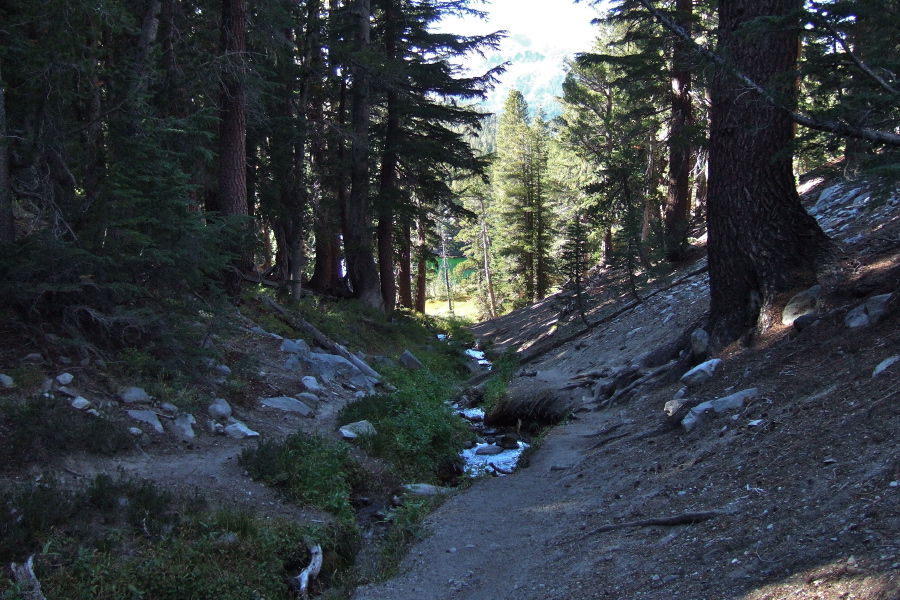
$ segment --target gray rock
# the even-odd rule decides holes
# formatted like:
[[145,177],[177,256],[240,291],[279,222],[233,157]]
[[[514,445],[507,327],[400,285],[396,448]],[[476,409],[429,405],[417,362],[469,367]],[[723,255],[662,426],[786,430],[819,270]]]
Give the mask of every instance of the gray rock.
[[324,388],[322,387],[314,376],[304,376],[301,380],[302,384],[307,391],[311,393],[320,393],[324,391]]
[[711,379],[715,370],[722,363],[721,359],[711,359],[697,366],[690,370],[681,377],[680,381],[689,388],[696,387],[706,382]]
[[315,410],[318,409],[320,398],[316,395],[309,392],[302,392],[296,395],[299,400]]
[[31,353],[27,355],[22,359],[23,362],[34,363],[38,363],[43,361],[41,354],[37,353]]
[[422,369],[423,365],[410,351],[406,350],[401,356],[399,360],[401,365],[410,370],[416,371]]
[[809,313],[798,317],[793,321],[793,325],[794,329],[800,332],[808,328],[814,324],[819,321],[818,315],[814,313]]
[[821,293],[822,289],[820,285],[815,285],[808,289],[795,295],[787,304],[782,314],[782,324],[788,326],[793,324],[797,318],[807,315],[815,313]]
[[84,398],[79,396],[72,399],[71,404],[72,407],[79,410],[84,410],[91,406],[91,402]]
[[6,389],[10,389],[15,387],[15,383],[12,377],[4,374],[0,374],[0,387]]
[[259,433],[251,429],[246,425],[239,421],[237,421],[224,428],[224,433],[230,437],[238,440],[250,437],[259,437]]
[[674,399],[665,403],[664,410],[669,417],[673,416],[684,404],[684,400],[680,399]]
[[895,355],[884,360],[879,363],[875,368],[872,374],[872,378],[874,379],[890,367],[899,361],[900,361],[900,356]]
[[129,387],[119,393],[119,399],[126,404],[148,404],[153,400],[152,396],[148,395],[144,389],[139,387]]
[[706,411],[711,410],[717,413],[722,413],[731,410],[740,409],[748,401],[758,395],[758,388],[750,388],[717,400],[706,401],[694,407],[682,421],[682,426],[689,431],[695,427],[700,418]]
[[421,484],[406,484],[401,487],[402,492],[413,495],[427,497],[443,495],[447,494],[453,491],[451,488],[449,488],[420,483]]
[[150,410],[128,410],[127,414],[134,419],[150,425],[158,433],[164,433],[164,429],[157,416],[156,413]]
[[519,448],[519,443],[517,439],[514,435],[508,434],[503,436],[497,441],[497,445],[503,449],[508,450],[513,450]]
[[311,353],[301,358],[301,362],[308,366],[311,371],[323,380],[327,381],[337,378],[348,379],[362,373],[353,363],[341,356],[322,353]]
[[260,402],[265,406],[288,412],[297,413],[305,417],[314,417],[314,409],[297,399],[292,397],[283,396],[261,399]]
[[355,439],[361,436],[368,435],[376,435],[377,432],[374,426],[367,420],[346,424],[338,429],[340,434],[344,439]]
[[217,398],[209,406],[207,410],[210,417],[217,421],[224,421],[231,417],[232,410],[229,404],[225,399]]
[[175,414],[179,411],[178,407],[168,402],[164,402],[166,403],[161,404],[160,408],[164,411],[171,414]]
[[362,390],[372,392],[370,391],[374,390],[375,384],[379,381],[361,374],[353,377],[349,381],[352,385]]
[[135,427],[130,427],[128,432],[132,435],[137,436],[143,435],[143,431],[139,428]]
[[391,359],[385,356],[375,356],[372,360],[373,364],[377,366],[384,367],[391,369],[396,369],[398,365]]
[[56,376],[56,380],[59,384],[64,386],[70,384],[74,380],[74,376],[70,373],[66,372]]
[[846,314],[844,322],[847,327],[854,328],[869,326],[878,322],[882,317],[887,309],[889,303],[892,298],[893,294],[882,294],[884,295],[873,296]]
[[309,354],[311,351],[309,346],[306,341],[301,339],[295,340],[291,340],[285,339],[281,345],[281,351],[304,356]]
[[477,455],[488,455],[486,456],[496,455],[501,453],[505,450],[497,445],[491,444],[489,445],[479,446],[474,453]]
[[682,387],[676,393],[673,397],[674,400],[678,400],[682,399],[686,397],[689,391],[687,387]]
[[232,375],[232,370],[226,365],[222,364],[218,364],[213,368],[218,378],[225,379]]
[[73,398],[77,397],[81,395],[78,390],[73,387],[67,386],[60,386],[57,390],[58,393],[64,396],[68,397]]
[[181,413],[173,421],[175,427],[183,438],[192,439],[196,436],[192,426],[197,422],[193,415],[186,413]]
[[707,355],[709,344],[709,335],[703,328],[697,328],[691,335],[691,347],[694,358],[701,359]]
[[292,354],[284,363],[284,368],[289,371],[297,370],[301,369],[302,365],[301,361],[298,357],[299,355]]

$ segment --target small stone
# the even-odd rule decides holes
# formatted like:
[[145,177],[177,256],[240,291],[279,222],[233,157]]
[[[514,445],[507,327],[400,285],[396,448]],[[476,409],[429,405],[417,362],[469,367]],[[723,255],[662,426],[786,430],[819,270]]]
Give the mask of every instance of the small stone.
[[135,436],[139,436],[143,434],[143,432],[140,428],[134,427],[130,427],[128,431],[129,431],[130,434]]
[[872,378],[875,378],[900,360],[900,356],[895,355],[884,360],[879,363],[875,368],[872,374]]
[[37,353],[31,353],[27,355],[22,359],[23,362],[34,363],[38,363],[43,361],[41,354]]
[[391,369],[397,369],[397,364],[393,360],[387,357],[383,356],[374,356],[372,360],[373,364],[380,367],[385,367]]
[[686,397],[688,393],[689,389],[686,387],[682,387],[676,393],[673,397],[673,400],[680,400]]
[[226,365],[222,364],[218,364],[213,368],[217,376],[223,379],[226,379],[232,375],[232,370]]
[[207,412],[212,418],[218,421],[224,421],[231,417],[232,413],[232,410],[229,404],[225,399],[217,398],[208,407]]
[[673,416],[684,405],[684,401],[681,399],[674,399],[665,403],[664,410],[669,417]]
[[80,396],[80,394],[75,388],[67,386],[60,386],[57,390],[58,393],[62,395],[67,397],[74,398]]
[[128,410],[127,413],[132,418],[150,425],[158,433],[164,433],[164,429],[157,416],[156,413],[150,410]]
[[0,387],[7,389],[15,388],[15,384],[13,378],[9,376],[4,374],[0,374]]
[[882,317],[887,309],[888,305],[894,294],[882,294],[884,295],[873,296],[849,312],[845,317],[845,325],[851,328],[855,328],[869,326],[878,322]]
[[164,402],[160,407],[163,411],[171,414],[175,414],[179,411],[178,407],[168,402]]
[[314,376],[305,376],[300,380],[306,391],[313,393],[319,393],[323,391],[322,387]]
[[376,435],[377,432],[374,426],[367,420],[363,420],[345,425],[339,428],[339,432],[344,439],[355,439],[364,435]]
[[224,433],[234,439],[244,439],[250,437],[259,437],[259,433],[250,429],[243,423],[238,421],[231,424],[224,428]]
[[79,396],[72,399],[71,404],[72,407],[79,410],[84,410],[91,406],[91,402],[84,398]]
[[760,391],[756,388],[749,388],[719,399],[712,401],[712,408],[718,413],[739,409],[745,404],[757,396]]
[[697,366],[690,370],[681,377],[681,382],[690,388],[699,386],[711,379],[715,370],[722,363],[721,359],[711,359]]
[[184,438],[193,439],[195,435],[192,425],[196,424],[196,420],[193,415],[186,413],[181,413],[173,421],[175,427]]
[[276,397],[260,399],[261,404],[268,407],[278,409],[286,412],[297,413],[305,417],[314,417],[314,409],[309,406],[305,403],[293,397],[281,396],[283,397]]
[[308,392],[302,392],[297,395],[297,399],[308,406],[313,409],[318,409],[319,405],[319,397],[312,393]]
[[496,455],[502,453],[504,449],[497,445],[491,444],[489,445],[479,446],[475,452],[476,455],[480,455],[487,456]]
[[709,335],[703,328],[697,328],[691,335],[691,343],[692,353],[695,359],[701,359],[705,357],[708,351],[709,343]]
[[122,402],[126,404],[147,404],[151,402],[153,398],[149,395],[146,392],[143,388],[137,387],[131,387],[120,392],[119,397]]
[[70,373],[66,372],[56,376],[56,380],[59,384],[64,386],[70,384],[74,380],[74,376]]
[[422,369],[423,365],[410,351],[406,350],[401,356],[399,360],[401,365],[410,370],[415,371]]

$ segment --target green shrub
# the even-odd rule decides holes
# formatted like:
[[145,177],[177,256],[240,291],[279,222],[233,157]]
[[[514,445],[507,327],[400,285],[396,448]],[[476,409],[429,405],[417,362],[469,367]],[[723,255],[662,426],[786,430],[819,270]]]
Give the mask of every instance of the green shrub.
[[281,441],[264,440],[255,448],[245,449],[238,459],[252,477],[281,490],[293,500],[331,512],[341,520],[350,520],[353,515],[350,503],[352,486],[359,477],[360,469],[349,453],[349,449],[345,444],[314,435],[298,432]]
[[487,412],[492,408],[502,399],[505,394],[509,384],[518,368],[518,360],[514,352],[509,351],[502,354],[493,361],[492,371],[492,375],[486,382],[484,386],[484,393],[483,406]]

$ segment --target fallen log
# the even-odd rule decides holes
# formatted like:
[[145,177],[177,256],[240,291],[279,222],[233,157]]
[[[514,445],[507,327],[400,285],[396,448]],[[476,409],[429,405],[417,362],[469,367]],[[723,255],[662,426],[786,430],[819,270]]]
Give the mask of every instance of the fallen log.
[[592,531],[581,536],[581,540],[599,533],[621,529],[637,527],[658,526],[673,526],[693,524],[719,517],[734,514],[733,511],[712,510],[714,511],[689,512],[669,517],[663,517],[651,518],[643,520],[609,524],[600,527]]
[[295,579],[297,586],[299,595],[304,598],[308,598],[310,581],[319,575],[323,562],[323,553],[320,545],[307,540],[307,544],[311,555],[310,563]]
[[42,592],[40,584],[33,570],[33,555],[27,559],[26,564],[20,565],[15,563],[11,563],[10,567],[14,581],[19,586],[23,600],[47,600]]
[[382,377],[368,365],[341,345],[330,339],[304,319],[298,315],[294,315],[267,296],[257,296],[260,301],[283,317],[290,325],[296,329],[304,331],[312,336],[315,342],[332,353],[341,356],[349,361],[366,375],[380,380]]

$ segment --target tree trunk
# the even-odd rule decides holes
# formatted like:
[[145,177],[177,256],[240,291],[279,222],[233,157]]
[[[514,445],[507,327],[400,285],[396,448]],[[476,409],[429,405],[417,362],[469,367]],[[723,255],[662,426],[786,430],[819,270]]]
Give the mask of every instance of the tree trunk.
[[[748,92],[727,72],[720,70],[713,79],[709,162],[708,223],[708,244],[711,296],[710,320],[712,348],[721,348],[740,337],[752,325],[766,326],[765,318],[757,322],[762,309],[767,309],[777,293],[813,283],[819,258],[828,246],[828,238],[801,204],[793,178],[791,146],[794,128],[788,116]],[[787,100],[795,96],[794,79],[798,48],[799,20],[788,26],[783,20],[763,31],[757,26],[747,31],[737,31],[753,19],[785,16],[801,10],[802,0],[722,0],[719,5],[719,50],[739,70]]]
[[493,283],[492,270],[490,264],[490,243],[487,230],[486,211],[483,197],[479,197],[481,208],[480,220],[481,222],[481,237],[483,254],[486,285],[488,293],[490,317],[495,319],[497,315],[496,298]]
[[[246,121],[243,77],[247,32],[247,0],[222,0],[221,42],[227,65],[220,86],[220,129],[217,210],[224,215],[247,215],[246,152]],[[226,275],[226,293],[236,301],[240,295],[242,277],[240,272],[252,264],[252,258],[243,255]]]
[[7,244],[15,242],[15,227],[9,168],[9,139],[7,135],[7,129],[5,103],[5,83],[0,72],[0,244]]
[[412,276],[411,267],[411,228],[408,218],[403,223],[403,234],[400,240],[400,247],[398,260],[397,291],[399,305],[405,308],[412,309],[413,304],[411,280]]
[[425,314],[427,277],[427,235],[424,217],[420,219],[417,228],[417,246],[416,250],[417,262],[416,286],[415,295],[415,310],[420,313]]
[[[691,122],[691,73],[688,67],[689,54],[684,40],[676,37],[673,42],[672,65],[672,84],[671,113],[669,139],[669,170],[668,191],[664,217],[665,245],[667,259],[672,262],[684,258],[687,247],[687,236],[690,220],[690,197],[691,145],[687,133],[688,126]],[[692,0],[676,0],[676,23],[690,33],[692,9]]]
[[350,165],[351,189],[344,212],[345,217],[344,244],[349,277],[353,290],[353,296],[365,304],[380,310],[384,309],[378,274],[372,250],[372,241],[369,226],[369,170],[368,159],[369,149],[368,140],[370,105],[369,93],[370,76],[363,62],[369,44],[370,24],[370,0],[355,0],[353,6],[355,54],[351,67],[352,81],[352,102],[351,115],[352,135]]

